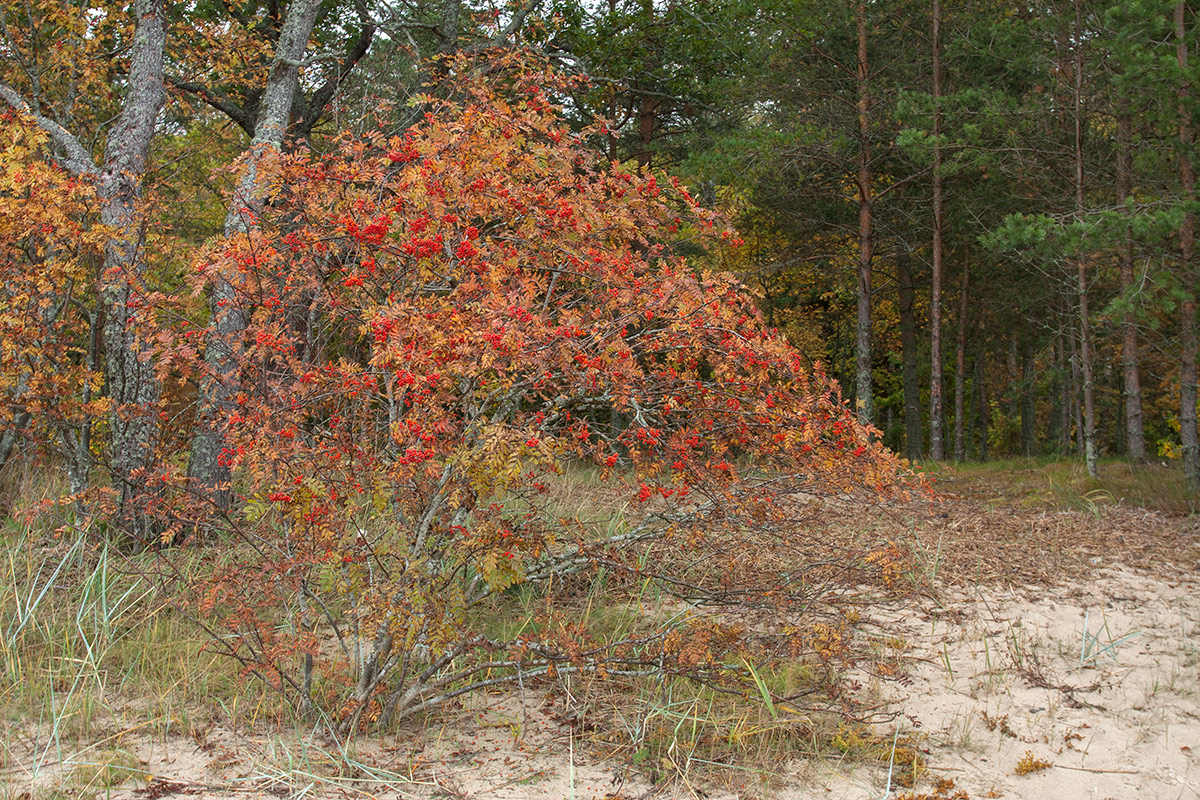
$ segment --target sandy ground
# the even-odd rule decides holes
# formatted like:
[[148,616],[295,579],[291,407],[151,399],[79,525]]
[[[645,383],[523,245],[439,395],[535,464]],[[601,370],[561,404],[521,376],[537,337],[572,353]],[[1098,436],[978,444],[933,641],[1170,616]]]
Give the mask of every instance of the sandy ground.
[[[535,693],[490,696],[448,718],[441,729],[371,741],[344,755],[318,743],[242,734],[217,725],[191,735],[149,735],[125,720],[111,737],[70,754],[35,750],[36,736],[10,736],[11,763],[0,777],[0,798],[81,797],[432,797],[528,800],[667,798],[925,798],[1200,798],[1200,593],[1195,522],[1117,510],[1111,515],[1005,514],[1004,532],[989,526],[990,511],[948,514],[935,510],[918,530],[934,589],[880,620],[903,656],[905,678],[883,683],[864,678],[862,692],[886,700],[898,715],[880,733],[912,740],[924,758],[921,779],[910,789],[889,782],[887,763],[845,763],[829,757],[788,760],[765,784],[754,778],[745,790],[678,778],[693,774],[687,763],[676,764],[675,780],[653,786],[642,771],[604,753],[580,731],[560,702]],[[99,793],[79,786],[116,751],[124,754],[115,767],[139,776],[121,788]],[[42,763],[35,779],[30,767]]]
[[[925,734],[930,778],[950,778],[971,797],[1048,798],[1200,798],[1200,700],[1197,668],[1200,663],[1200,598],[1195,580],[1163,580],[1124,568],[1098,569],[1090,580],[1073,582],[1048,595],[1044,587],[958,589],[903,620],[916,662],[910,673],[912,683],[894,698],[907,723]],[[1021,776],[1016,768],[1026,753],[1052,766]]]

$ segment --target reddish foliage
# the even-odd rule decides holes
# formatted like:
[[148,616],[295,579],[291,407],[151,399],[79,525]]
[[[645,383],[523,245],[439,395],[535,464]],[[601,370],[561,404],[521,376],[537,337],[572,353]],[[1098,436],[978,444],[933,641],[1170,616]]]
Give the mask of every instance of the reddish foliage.
[[[197,264],[197,281],[218,273],[233,282],[251,321],[235,349],[242,361],[235,407],[224,421],[228,445],[221,458],[234,469],[246,511],[231,527],[255,546],[259,560],[231,568],[204,593],[203,605],[239,633],[243,657],[285,682],[296,651],[320,655],[321,619],[352,627],[372,655],[352,667],[360,680],[344,711],[407,714],[484,681],[512,678],[501,665],[520,663],[529,677],[584,667],[616,675],[669,666],[694,675],[720,673],[720,652],[745,645],[738,627],[678,618],[611,641],[600,639],[551,603],[533,631],[513,641],[483,635],[475,610],[517,583],[559,581],[557,592],[600,565],[655,580],[681,596],[734,605],[796,601],[800,591],[779,582],[779,568],[803,537],[794,524],[793,492],[845,492],[893,485],[898,465],[852,417],[829,380],[764,324],[734,277],[687,263],[677,251],[720,253],[722,227],[676,183],[601,163],[561,121],[543,91],[546,74],[518,61],[490,65],[487,83],[467,77],[453,100],[434,102],[422,122],[402,137],[345,138],[331,154],[276,155],[258,164],[274,189],[254,231],[216,244]],[[594,465],[596,505],[620,509],[620,521],[598,520],[557,502],[565,474]],[[295,635],[279,632],[278,609],[293,609]]]
[[107,236],[96,222],[94,187],[67,174],[47,160],[48,138],[27,118],[9,111],[0,125],[0,247],[0,467],[19,439],[66,460],[75,492],[83,489],[86,482],[91,421],[104,415],[109,403],[100,392],[101,379],[97,349],[98,313],[95,309],[95,286]]

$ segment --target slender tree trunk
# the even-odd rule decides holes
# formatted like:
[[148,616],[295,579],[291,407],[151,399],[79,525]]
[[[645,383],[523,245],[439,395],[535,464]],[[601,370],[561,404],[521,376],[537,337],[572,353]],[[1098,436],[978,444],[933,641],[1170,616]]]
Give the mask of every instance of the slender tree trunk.
[[907,253],[901,253],[897,258],[897,271],[899,295],[899,309],[901,333],[905,436],[905,455],[912,460],[919,460],[923,455],[923,439],[924,431],[921,410],[916,327],[914,308],[915,294],[912,276],[910,258]]
[[[14,407],[20,407],[24,405],[31,380],[40,370],[45,359],[42,350],[46,341],[44,338],[37,341],[29,360],[22,359],[23,366],[18,374],[10,396]],[[5,466],[17,443],[32,419],[30,412],[24,411],[17,414],[10,425],[0,433],[0,470]],[[41,322],[42,330],[51,331],[65,307],[62,299],[55,292],[50,295],[50,302],[41,312]],[[55,256],[48,254],[47,261]]]
[[978,411],[979,457],[980,461],[988,461],[989,415],[989,409],[986,382],[986,354],[982,347],[976,357],[975,364]]
[[[76,496],[75,507],[78,519],[82,522],[89,514],[82,496],[89,486],[92,463],[91,444],[92,422],[91,418],[85,418],[76,426],[65,426],[61,432],[70,492]],[[88,373],[97,374],[101,368],[101,342],[103,331],[103,315],[98,308],[88,316],[88,343],[86,363]],[[80,390],[80,403],[85,406],[92,401],[92,386],[85,380]]]
[[1192,157],[1195,136],[1187,104],[1192,87],[1187,77],[1188,63],[1188,46],[1186,40],[1187,5],[1183,0],[1179,0],[1175,9],[1175,34],[1177,46],[1177,60],[1181,76],[1178,104],[1180,147],[1179,169],[1182,199],[1187,204],[1180,233],[1181,282],[1183,286],[1185,299],[1181,306],[1180,419],[1184,474],[1193,488],[1200,488],[1200,440],[1197,428],[1197,376],[1196,281],[1193,261],[1195,234],[1195,173]]
[[98,182],[102,224],[115,233],[106,246],[100,291],[104,309],[104,338],[108,387],[113,406],[110,416],[113,475],[118,501],[116,525],[142,543],[149,543],[152,532],[144,510],[147,498],[144,470],[152,463],[157,442],[159,385],[152,360],[152,342],[142,333],[150,327],[144,302],[146,265],[143,249],[143,223],[138,209],[141,187],[157,119],[165,100],[164,80],[165,14],[162,0],[136,0],[133,9],[136,27],[130,59],[127,93],[118,120],[109,136]]
[[932,0],[932,83],[934,108],[933,135],[932,213],[933,223],[931,248],[932,268],[932,283],[930,317],[931,340],[930,425],[930,458],[941,461],[945,458],[944,441],[942,326],[943,236],[942,148],[940,139],[942,124],[941,95],[942,90],[941,41],[941,12],[939,0]]
[[[1132,300],[1134,282],[1133,269],[1133,240],[1132,225],[1126,225],[1125,239],[1120,249],[1120,278],[1122,293],[1128,304],[1122,323],[1122,354],[1125,426],[1125,453],[1132,462],[1139,463],[1146,461],[1145,440],[1144,436],[1137,332]],[[1131,123],[1127,101],[1122,99],[1118,123],[1117,204],[1124,207],[1130,195],[1132,170],[1131,137]]]
[[1063,394],[1062,387],[1062,368],[1061,337],[1056,335],[1051,341],[1051,367],[1048,391],[1050,406],[1047,424],[1047,440],[1052,452],[1056,453],[1060,452],[1060,443],[1064,418],[1062,411]]
[[859,243],[857,287],[856,346],[856,409],[861,422],[873,425],[875,417],[872,384],[871,297],[872,237],[872,202],[870,152],[870,112],[871,104],[868,63],[866,5],[865,0],[859,0],[855,7],[857,27],[857,86],[858,90],[857,111],[859,131],[859,149],[857,159],[857,188],[859,211]]
[[[1088,473],[1091,477],[1097,477],[1097,453],[1095,419],[1094,380],[1089,311],[1087,261],[1082,248],[1076,258],[1079,323],[1080,333],[1080,360],[1083,382],[1084,459]],[[1076,219],[1082,219],[1084,208],[1083,138],[1084,134],[1083,86],[1083,36],[1080,0],[1075,1],[1073,118],[1074,130],[1074,182]]]
[[[226,444],[221,422],[231,409],[238,382],[238,362],[243,344],[241,339],[247,323],[246,310],[233,283],[222,275],[214,279],[210,294],[210,319],[205,356],[208,372],[199,389],[197,428],[191,448],[188,471],[194,489],[209,499],[215,508],[226,511],[231,503],[230,470],[221,456]],[[321,4],[320,0],[295,0],[289,6],[277,44],[275,57],[259,107],[254,136],[249,149],[246,168],[225,219],[225,236],[247,235],[256,225],[256,212],[261,206],[261,185],[257,164],[264,155],[282,145],[297,90],[299,69]]]
[[965,417],[966,353],[966,339],[969,280],[969,263],[964,260],[959,303],[959,314],[956,349],[955,412],[954,447],[955,459],[959,462],[965,461],[966,454],[964,429]]
[[1035,408],[1034,375],[1034,359],[1032,351],[1032,345],[1028,342],[1023,342],[1021,349],[1021,362],[1022,374],[1020,383],[1021,391],[1020,397],[1021,401],[1021,434],[1023,454],[1027,457],[1032,457],[1036,450]]
[[1071,380],[1069,395],[1071,422],[1073,427],[1075,452],[1077,456],[1084,453],[1084,448],[1082,408],[1080,401],[1081,387],[1081,374],[1077,330],[1073,327],[1068,339],[1071,370],[1070,374]]
[[1014,331],[1009,338],[1009,345],[1007,355],[1007,371],[1008,379],[1007,388],[1003,394],[1005,416],[1010,419],[1017,418],[1020,406],[1022,374],[1018,365],[1018,336]]

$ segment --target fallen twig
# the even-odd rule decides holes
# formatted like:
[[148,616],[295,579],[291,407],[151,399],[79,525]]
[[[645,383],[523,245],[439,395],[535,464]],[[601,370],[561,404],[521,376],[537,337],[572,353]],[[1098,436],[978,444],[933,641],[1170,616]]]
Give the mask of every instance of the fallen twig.
[[1075,767],[1058,764],[1053,764],[1054,767],[1070,770],[1101,774],[1140,774],[1140,770],[1099,769],[1097,768]]

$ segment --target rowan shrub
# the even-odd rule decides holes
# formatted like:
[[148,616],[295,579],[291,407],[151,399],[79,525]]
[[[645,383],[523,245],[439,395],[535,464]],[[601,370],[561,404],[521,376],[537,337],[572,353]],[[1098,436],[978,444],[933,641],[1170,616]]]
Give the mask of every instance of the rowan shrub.
[[[102,417],[110,403],[103,397],[98,347],[100,316],[96,308],[95,287],[107,236],[97,219],[94,187],[88,182],[71,176],[48,160],[49,138],[26,117],[10,110],[0,115],[0,468],[15,460],[18,450],[26,454],[25,462],[44,463],[47,457],[66,464],[71,494],[86,490],[94,418]],[[0,509],[8,504],[0,497]]]
[[[674,673],[740,693],[753,686],[747,660],[811,654],[821,664],[841,656],[837,613],[816,629],[802,622],[849,570],[878,570],[877,562],[822,563],[803,525],[806,499],[825,494],[876,493],[894,485],[899,465],[849,413],[830,380],[763,322],[738,280],[711,267],[737,239],[677,181],[601,161],[584,133],[568,129],[546,91],[555,79],[542,64],[510,57],[451,65],[455,86],[402,135],[345,136],[325,153],[302,148],[257,163],[271,190],[251,230],[211,245],[195,263],[196,290],[217,275],[232,283],[249,324],[230,344],[238,364],[234,401],[219,421],[241,508],[215,521],[201,502],[178,504],[177,530],[220,528],[240,556],[181,597],[204,614],[224,645],[250,669],[338,716],[347,729],[397,720],[487,686],[543,681],[580,671],[611,679]],[[586,596],[602,578],[613,615],[584,614]],[[517,627],[494,624],[521,591],[525,617]],[[587,500],[563,504],[563,487],[588,474]],[[204,367],[183,357],[174,367],[189,380]]]

